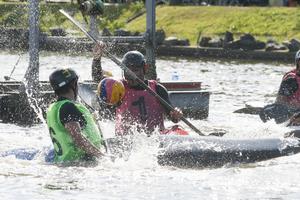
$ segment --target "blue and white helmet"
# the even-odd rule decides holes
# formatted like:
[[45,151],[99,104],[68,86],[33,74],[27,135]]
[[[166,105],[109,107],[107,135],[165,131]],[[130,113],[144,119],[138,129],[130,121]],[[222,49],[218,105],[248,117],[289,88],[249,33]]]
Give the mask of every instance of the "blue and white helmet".
[[295,64],[297,67],[298,63],[299,59],[300,61],[300,51],[299,49],[296,53],[295,58]]

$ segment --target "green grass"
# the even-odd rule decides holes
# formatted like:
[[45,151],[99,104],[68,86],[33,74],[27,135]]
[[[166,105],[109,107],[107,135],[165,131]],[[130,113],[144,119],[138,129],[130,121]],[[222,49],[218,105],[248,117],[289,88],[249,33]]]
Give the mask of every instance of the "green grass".
[[[28,5],[25,3],[0,3],[0,26],[7,27],[20,28],[24,28],[28,27]],[[53,4],[49,5],[45,4],[40,4],[40,27],[42,31],[46,31],[53,27],[69,27],[72,25],[68,21],[63,15],[59,13],[58,9],[63,8],[69,10],[69,11],[76,10],[75,6],[70,4],[62,4],[64,5]],[[77,12],[76,15],[80,15]],[[75,17],[78,18],[80,17]]]
[[[160,6],[162,7],[157,7],[156,12],[157,29],[164,29],[167,36],[176,36],[180,38],[188,38],[191,42],[191,44],[195,45],[199,33],[203,36],[223,36],[226,31],[230,31],[237,37],[244,33],[248,33],[252,34],[258,38],[264,40],[271,38],[279,41],[288,40],[292,38],[300,38],[300,8],[274,7],[212,7],[188,6],[184,7],[180,6]],[[145,16],[141,16],[140,18],[126,25],[126,28],[132,31],[141,31],[145,30]]]
[[[156,15],[157,29],[164,29],[167,36],[176,36],[179,38],[185,38],[189,39],[192,45],[195,45],[199,34],[202,36],[223,36],[226,31],[231,31],[236,39],[243,34],[248,33],[252,34],[257,38],[261,40],[273,39],[280,42],[294,38],[300,39],[300,8],[276,7],[216,7],[212,6],[208,7],[200,6],[158,6],[156,9]],[[104,15],[101,18],[100,29],[105,27],[112,31],[118,28],[124,28],[133,31],[145,32],[146,23],[146,14],[141,16],[129,23],[125,22],[137,13],[145,10],[144,6],[140,2],[129,6],[125,5],[118,7],[114,6],[106,7]],[[76,4],[50,4],[40,3],[40,26],[43,31],[49,31],[49,28],[58,27],[74,30],[77,30],[65,17],[58,12],[61,7],[74,14],[76,19],[83,22],[83,18],[81,14],[78,10]],[[0,1],[0,26],[9,27],[28,27],[27,3],[4,3]]]
[[24,4],[2,3],[0,3],[0,21],[1,26],[8,27],[15,27],[19,25],[17,24],[22,24],[21,28],[22,27],[28,26],[28,22],[26,21],[27,17],[27,12],[26,5]]
[[[59,12],[59,9],[64,9],[73,15],[75,19],[83,23],[84,23],[83,17],[78,8],[78,4],[69,4],[61,3],[57,4],[53,3],[50,4],[40,3],[40,29],[45,32],[48,32],[50,28],[63,28],[69,30],[73,30],[78,31],[70,21],[64,16]],[[27,3],[4,3],[0,1],[0,26],[5,27],[24,28],[28,27],[28,7]],[[136,6],[142,4],[137,4],[128,9],[127,5],[117,7],[115,6],[106,7],[105,12],[103,16],[101,16],[101,23],[98,25],[101,29],[105,27],[112,31],[117,28],[125,27],[125,21],[117,20],[121,14],[128,16],[134,15],[136,11],[136,7],[140,7],[141,10],[143,6]],[[125,13],[129,12],[129,14]]]

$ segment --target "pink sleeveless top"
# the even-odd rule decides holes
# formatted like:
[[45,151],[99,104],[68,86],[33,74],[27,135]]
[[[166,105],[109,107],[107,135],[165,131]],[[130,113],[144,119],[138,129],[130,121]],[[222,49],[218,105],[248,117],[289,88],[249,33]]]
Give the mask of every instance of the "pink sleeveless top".
[[[122,103],[116,110],[116,135],[123,135],[132,133],[138,131],[144,131],[149,135],[157,126],[160,130],[164,129],[164,124],[163,120],[165,110],[157,99],[146,90],[137,90],[129,87],[126,81],[122,80],[125,87],[125,95]],[[157,82],[153,80],[149,80],[148,83],[149,87],[153,90],[156,91]]]
[[283,80],[285,80],[290,77],[295,78],[297,81],[298,86],[298,90],[290,97],[288,97],[288,100],[289,104],[297,108],[300,108],[300,75],[299,77],[296,73],[296,69],[295,69],[291,71],[286,73],[283,78]]

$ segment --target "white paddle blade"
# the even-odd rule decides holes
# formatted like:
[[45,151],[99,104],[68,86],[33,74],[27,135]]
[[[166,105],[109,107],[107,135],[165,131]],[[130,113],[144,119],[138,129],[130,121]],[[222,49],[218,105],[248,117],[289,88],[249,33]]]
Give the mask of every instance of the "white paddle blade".
[[82,98],[83,101],[91,107],[95,109],[95,110],[99,110],[100,108],[99,103],[98,103],[96,94],[88,84],[80,83],[78,85],[78,91],[80,98]]

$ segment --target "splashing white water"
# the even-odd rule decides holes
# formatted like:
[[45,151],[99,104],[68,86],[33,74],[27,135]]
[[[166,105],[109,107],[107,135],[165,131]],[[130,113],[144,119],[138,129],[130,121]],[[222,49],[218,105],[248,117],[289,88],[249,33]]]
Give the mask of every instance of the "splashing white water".
[[[61,167],[45,163],[43,156],[31,161],[27,161],[16,159],[12,156],[0,158],[0,184],[1,199],[161,199],[299,199],[300,158],[299,154],[257,163],[224,167],[215,169],[189,170],[159,166],[156,161],[157,141],[155,137],[150,138],[142,134],[132,138],[134,147],[126,159],[118,158],[114,162],[106,158],[99,160],[98,166],[82,167]],[[156,61],[159,78],[163,81],[170,79],[172,71],[179,71],[181,80],[194,81],[202,81],[204,86],[212,92],[210,100],[210,111],[208,119],[203,121],[191,120],[194,125],[204,132],[208,132],[216,128],[225,129],[228,133],[223,137],[228,138],[260,138],[277,137],[281,138],[289,129],[272,121],[263,124],[258,116],[231,113],[237,109],[243,107],[245,103],[253,102],[262,105],[274,101],[276,92],[279,86],[281,77],[290,67],[273,63],[268,64],[254,63],[249,63],[198,61],[189,61],[184,59],[174,60],[159,60]],[[41,124],[30,128],[0,123],[0,152],[16,148],[32,148],[42,150],[46,147],[51,147],[51,142],[47,128]],[[58,67],[66,66],[71,67],[78,71],[82,80],[91,79],[90,72],[91,59],[84,56],[66,56],[55,54],[42,53],[40,60],[40,80],[47,80],[50,73]],[[25,72],[28,62],[28,57],[23,56],[14,74],[14,78],[21,80]],[[112,72],[116,77],[121,77],[121,71],[109,60],[103,58],[103,68]],[[0,59],[5,66],[14,66],[17,55],[2,53]],[[113,137],[114,125],[111,121],[102,122],[104,135],[107,139]],[[4,67],[0,78],[10,73],[11,69]],[[168,120],[166,127],[173,125]],[[182,126],[189,130],[182,122]],[[196,133],[191,133],[196,137]]]

